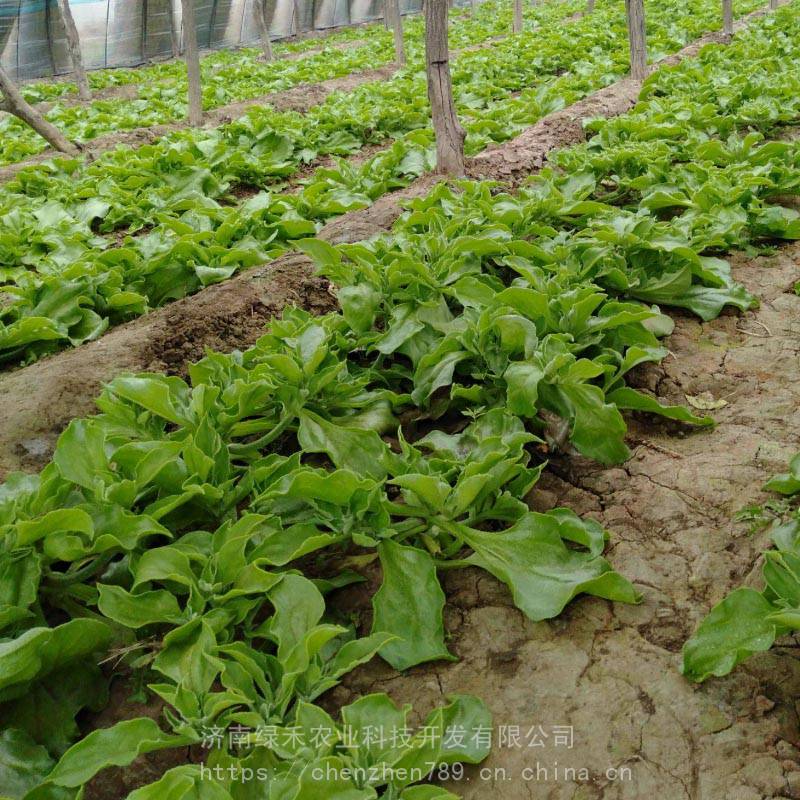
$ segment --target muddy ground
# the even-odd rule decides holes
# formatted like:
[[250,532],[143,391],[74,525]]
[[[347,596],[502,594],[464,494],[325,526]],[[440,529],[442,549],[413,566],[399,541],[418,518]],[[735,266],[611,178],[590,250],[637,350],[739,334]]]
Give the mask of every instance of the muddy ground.
[[[748,524],[732,521],[743,505],[765,499],[760,487],[800,446],[800,300],[791,289],[800,276],[800,246],[794,245],[769,258],[735,259],[734,275],[763,300],[755,313],[725,316],[706,324],[681,316],[667,345],[673,353],[663,364],[639,374],[637,383],[676,403],[706,391],[728,403],[715,413],[716,429],[692,434],[682,428],[671,433],[652,421],[632,421],[629,440],[634,456],[622,467],[606,468],[575,458],[556,459],[529,498],[537,511],[563,505],[596,519],[612,532],[608,557],[643,593],[642,605],[630,606],[580,598],[556,621],[533,624],[514,608],[506,589],[485,573],[471,571],[448,575],[446,625],[459,663],[416,668],[401,676],[378,660],[354,673],[335,694],[336,705],[367,691],[387,691],[397,702],[410,702],[423,712],[453,692],[474,693],[489,702],[497,726],[520,726],[523,748],[496,746],[483,776],[474,769],[451,787],[470,799],[619,800],[759,800],[763,798],[800,798],[800,731],[797,702],[800,693],[800,660],[794,641],[749,661],[730,676],[695,688],[679,675],[680,648],[712,605],[741,583],[759,583],[760,553],[768,544],[767,533],[751,534]],[[553,726],[573,726],[573,747],[555,746]],[[543,747],[527,747],[529,729],[541,725],[549,735]],[[574,767],[576,780],[563,770]]]

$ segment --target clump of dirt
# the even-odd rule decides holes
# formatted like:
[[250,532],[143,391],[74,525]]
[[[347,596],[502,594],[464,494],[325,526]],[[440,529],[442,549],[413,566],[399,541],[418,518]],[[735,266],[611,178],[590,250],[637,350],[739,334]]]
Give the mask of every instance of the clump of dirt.
[[[203,297],[202,303],[175,303],[165,308],[164,325],[148,342],[148,371],[158,371],[185,376],[189,364],[203,357],[207,348],[221,352],[245,348],[253,344],[265,331],[270,320],[278,317],[287,305],[297,306],[316,314],[322,314],[336,309],[337,303],[330,284],[326,279],[309,276],[307,272],[307,260],[300,256],[274,263],[272,269],[266,268],[263,275],[251,275],[246,283],[222,283],[218,291]],[[304,280],[298,280],[298,267],[305,268]],[[209,313],[209,305],[214,307],[216,313]]]

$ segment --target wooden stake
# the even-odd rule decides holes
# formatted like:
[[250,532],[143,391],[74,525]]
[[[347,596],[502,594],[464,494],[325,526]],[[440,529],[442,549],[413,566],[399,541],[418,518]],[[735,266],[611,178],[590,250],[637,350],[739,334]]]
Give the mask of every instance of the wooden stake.
[[0,91],[4,99],[0,109],[16,116],[30,126],[56,150],[71,155],[76,155],[80,152],[78,146],[66,138],[63,133],[26,102],[12,80],[0,65]]
[[648,75],[647,61],[645,20],[643,0],[625,0],[629,39],[630,51],[631,75],[636,81],[643,81]]
[[465,132],[458,120],[453,99],[451,75],[449,65],[448,30],[448,0],[424,0],[426,61],[427,69],[428,96],[431,104],[433,125],[435,133],[437,153],[437,172],[458,176],[463,176],[465,172],[464,151]]
[[254,0],[254,9],[257,27],[259,31],[264,58],[268,62],[273,61],[273,53],[270,34],[270,26],[267,21],[266,0]]
[[769,4],[769,8],[773,10],[778,8],[779,6],[779,0],[770,0]]
[[58,7],[65,30],[67,47],[79,93],[80,100],[87,101],[92,97],[85,70],[80,45],[79,34],[72,15],[68,0],[57,0]]
[[194,0],[181,0],[183,19],[183,35],[188,84],[188,120],[190,125],[194,127],[201,126],[203,117],[202,108],[202,95],[200,65],[195,15]]
[[586,15],[588,15],[594,12],[595,6],[595,0],[587,0]]
[[523,32],[523,15],[522,0],[514,0],[512,31],[515,34]]
[[173,58],[177,59],[180,55],[180,44],[175,20],[175,16],[173,4],[173,0],[165,0],[170,31],[171,48]]
[[406,63],[403,33],[403,25],[399,5],[399,0],[385,0],[386,8],[387,22],[393,31],[394,38],[395,58],[398,68],[402,68]]
[[723,22],[723,32],[726,37],[730,38],[733,34],[733,13],[732,0],[722,0]]

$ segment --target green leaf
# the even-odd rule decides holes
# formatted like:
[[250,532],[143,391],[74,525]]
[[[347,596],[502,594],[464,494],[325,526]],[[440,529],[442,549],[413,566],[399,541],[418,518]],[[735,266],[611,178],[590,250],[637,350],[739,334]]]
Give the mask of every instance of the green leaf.
[[713,418],[709,416],[696,416],[687,408],[683,406],[664,406],[656,399],[629,387],[622,387],[608,394],[606,400],[621,409],[641,411],[656,414],[666,418],[701,426],[713,426],[715,423]]
[[359,788],[352,782],[343,776],[348,774],[347,763],[337,756],[330,756],[308,764],[300,775],[296,794],[292,795],[293,800],[373,800],[378,797],[376,791],[370,787]]
[[566,383],[550,385],[541,384],[540,393],[546,406],[572,423],[570,441],[583,454],[606,464],[622,463],[629,457],[629,450],[623,441],[627,428],[617,406],[607,403],[602,390],[595,385],[583,383]]
[[20,800],[43,781],[52,768],[54,762],[45,748],[36,744],[25,732],[12,728],[6,728],[0,734],[0,797]]
[[374,323],[376,315],[383,299],[382,295],[366,283],[361,285],[345,286],[340,289],[337,296],[342,309],[343,316],[352,329],[357,333],[363,334],[370,330]]
[[325,665],[325,673],[328,678],[337,679],[348,672],[352,671],[355,667],[368,661],[385,646],[393,637],[391,633],[378,632],[365,637],[346,642],[331,660]]
[[37,743],[46,747],[51,754],[61,755],[80,734],[75,718],[78,713],[86,707],[99,712],[105,704],[108,696],[107,683],[99,668],[92,664],[72,664],[66,669],[52,673],[29,688],[25,695],[3,705],[0,715],[4,726],[24,730]]
[[105,433],[100,424],[93,420],[73,420],[59,438],[53,458],[64,478],[90,490],[113,481],[114,477],[105,451],[106,441]]
[[771,478],[764,486],[765,490],[772,491],[788,496],[800,493],[800,452],[791,459],[789,466],[789,472],[777,475]]
[[153,668],[177,683],[183,683],[187,689],[201,694],[207,692],[220,670],[222,664],[214,655],[217,643],[215,634],[208,622],[202,618],[195,619],[171,631],[164,637],[162,649],[153,661]]
[[58,786],[73,788],[82,786],[101,770],[109,766],[129,766],[139,755],[169,748],[184,747],[197,741],[191,737],[168,734],[160,729],[154,720],[146,717],[118,722],[112,727],[93,731],[64,754],[48,777],[48,781]]
[[413,547],[407,547],[386,539],[378,547],[384,581],[372,601],[374,612],[372,631],[388,633],[398,638],[380,649],[380,655],[396,669],[403,670],[420,663],[437,659],[457,660],[448,650],[444,640],[443,610],[445,597],[440,585],[433,560],[428,553]]
[[739,663],[755,653],[767,650],[773,645],[777,633],[775,622],[769,618],[777,609],[768,602],[761,593],[747,587],[742,587],[730,593],[725,599],[715,606],[701,623],[694,635],[684,646],[682,672],[690,680],[701,682],[712,676],[725,676]]
[[[492,730],[492,715],[482,700],[471,695],[459,695],[448,696],[449,704],[441,709],[441,725],[444,735],[438,760],[443,763],[453,764],[460,762],[476,764],[487,758],[491,750],[491,745],[486,737],[475,736],[475,732],[481,730],[485,732]],[[462,739],[456,737],[447,738],[448,731],[466,731],[470,733]]]
[[545,374],[536,364],[519,362],[510,364],[503,375],[507,385],[507,407],[513,413],[524,417],[533,418],[537,416],[538,387]]
[[125,375],[115,378],[108,386],[109,392],[139,405],[156,415],[178,425],[190,425],[192,420],[189,410],[189,390],[185,382],[178,378],[159,375]]
[[233,800],[232,796],[218,781],[203,776],[201,765],[184,765],[172,769],[167,772],[157,781],[135,790],[127,796],[127,800]]
[[325,608],[324,599],[312,582],[301,576],[287,573],[281,581],[269,594],[269,598],[275,608],[275,613],[270,622],[270,631],[278,645],[278,657],[283,658],[322,618]]
[[171,592],[164,590],[149,591],[133,594],[118,586],[110,585],[98,585],[98,609],[108,618],[128,628],[137,629],[150,624],[163,623],[181,624],[185,620],[176,598]]
[[361,476],[365,476],[380,480],[386,477],[394,461],[388,447],[376,432],[334,424],[313,413],[306,411],[300,414],[300,424],[298,432],[298,442],[305,451],[314,453],[323,452],[328,454],[336,467],[350,470]]
[[53,628],[39,627],[29,629],[15,639],[0,643],[0,702],[19,696],[26,691],[29,684],[73,662],[84,659],[93,653],[105,650],[111,642],[112,632],[108,626],[97,620],[78,618]]
[[606,560],[596,555],[567,548],[559,531],[564,521],[557,516],[530,512],[507,531],[494,533],[461,527],[463,539],[475,552],[468,561],[487,570],[509,587],[517,607],[531,619],[537,621],[557,616],[572,599],[581,592],[612,600],[631,603],[638,602],[639,596],[631,584],[612,569]]

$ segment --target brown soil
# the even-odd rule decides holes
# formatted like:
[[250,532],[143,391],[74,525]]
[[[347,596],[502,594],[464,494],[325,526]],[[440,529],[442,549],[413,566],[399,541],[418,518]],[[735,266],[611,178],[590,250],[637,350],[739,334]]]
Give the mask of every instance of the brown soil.
[[[336,706],[368,691],[387,691],[396,702],[412,702],[424,711],[456,691],[484,697],[493,711],[495,726],[521,726],[523,746],[530,728],[540,725],[550,734],[542,748],[496,746],[483,774],[472,769],[468,780],[451,785],[468,800],[588,799],[745,800],[800,797],[800,727],[796,705],[800,690],[800,662],[793,642],[749,661],[732,675],[695,688],[679,675],[680,648],[704,614],[734,586],[757,582],[760,552],[768,544],[767,534],[751,535],[746,524],[732,522],[732,515],[745,504],[766,499],[760,488],[766,478],[782,468],[800,442],[800,299],[789,289],[800,276],[800,246],[792,245],[771,259],[735,260],[734,275],[762,298],[761,310],[741,316],[724,316],[706,325],[681,316],[667,345],[673,353],[661,366],[641,372],[638,380],[668,400],[685,402],[685,396],[707,391],[729,404],[714,414],[719,424],[712,432],[672,436],[647,421],[631,423],[632,458],[621,467],[605,468],[577,459],[557,459],[529,498],[537,511],[563,505],[599,520],[613,533],[608,555],[614,566],[635,582],[645,598],[640,606],[630,606],[580,598],[556,621],[532,624],[514,608],[505,589],[487,574],[472,570],[448,575],[446,625],[459,663],[416,668],[401,676],[378,660],[351,675],[330,701]],[[574,748],[555,747],[552,727],[573,726]],[[629,767],[631,776],[609,779],[607,769]]]

